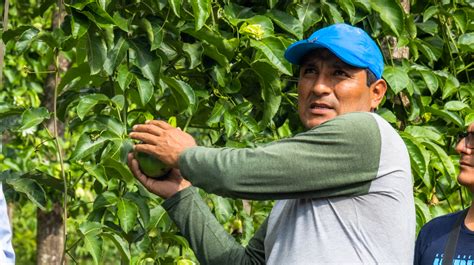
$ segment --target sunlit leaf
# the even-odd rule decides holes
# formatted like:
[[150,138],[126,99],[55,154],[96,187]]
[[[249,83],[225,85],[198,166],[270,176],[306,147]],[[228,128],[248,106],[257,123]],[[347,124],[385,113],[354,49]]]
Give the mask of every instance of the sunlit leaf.
[[126,199],[119,199],[117,203],[117,209],[118,207],[117,215],[120,222],[120,226],[121,226],[125,233],[127,233],[133,228],[136,223],[138,214],[138,210],[137,206],[133,203]]
[[51,116],[50,115],[47,109],[43,107],[39,107],[41,108],[35,108],[24,111],[21,117],[21,123],[22,125],[19,130],[26,130],[36,126],[40,124],[46,119],[47,119]]
[[408,86],[409,80],[409,78],[406,72],[401,69],[400,67],[392,66],[386,66],[383,75],[384,78],[388,83],[390,87],[395,94],[397,94]]
[[400,35],[401,31],[404,27],[404,14],[399,2],[395,0],[370,0],[370,4],[372,9],[376,11],[380,16],[383,22],[388,25],[391,30],[396,36]]
[[200,30],[206,22],[210,14],[210,6],[211,8],[210,0],[194,0],[190,2],[192,3],[191,4],[194,15],[195,21],[195,30]]
[[264,54],[271,64],[277,69],[281,72],[287,75],[292,75],[292,69],[290,63],[284,59],[283,55],[286,48],[281,40],[277,38],[273,37],[269,37],[259,41],[251,39],[250,42],[251,46],[257,49]]

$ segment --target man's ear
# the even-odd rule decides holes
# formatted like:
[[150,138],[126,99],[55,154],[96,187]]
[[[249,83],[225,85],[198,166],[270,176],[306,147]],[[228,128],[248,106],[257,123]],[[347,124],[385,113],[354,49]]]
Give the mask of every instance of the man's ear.
[[370,89],[371,105],[371,110],[375,110],[381,102],[382,101],[387,89],[387,85],[384,79],[378,79],[377,81],[372,84],[369,88]]

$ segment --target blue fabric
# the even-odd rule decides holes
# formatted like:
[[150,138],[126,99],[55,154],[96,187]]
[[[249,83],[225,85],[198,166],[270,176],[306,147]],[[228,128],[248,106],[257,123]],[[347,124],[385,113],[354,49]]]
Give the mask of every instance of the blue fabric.
[[3,192],[2,184],[0,181],[0,264],[5,265],[15,264],[15,255],[12,246],[11,242],[12,234],[7,212],[7,207],[5,198]]
[[307,39],[298,41],[290,45],[285,52],[285,58],[290,62],[294,64],[300,64],[304,55],[311,50],[317,48],[327,48],[341,60],[350,65],[360,68],[368,68],[379,80],[382,76],[384,65],[382,53],[372,38],[363,30],[343,23],[339,23],[317,30]]
[[[434,219],[429,222],[421,229],[416,242],[415,251],[415,265],[441,265],[446,243],[451,229],[461,212],[462,211],[442,216]],[[463,221],[461,228],[453,263],[455,265],[474,265],[474,232],[467,229]]]

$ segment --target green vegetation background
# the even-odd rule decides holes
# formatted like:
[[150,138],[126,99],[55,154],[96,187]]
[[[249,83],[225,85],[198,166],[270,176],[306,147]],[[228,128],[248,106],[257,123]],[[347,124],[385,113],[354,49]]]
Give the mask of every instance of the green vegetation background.
[[[404,9],[398,0],[277,1],[181,0],[66,0],[61,4],[54,0],[10,0],[7,24],[3,24],[2,37],[5,47],[3,82],[0,89],[0,132],[3,136],[0,158],[0,177],[13,210],[14,245],[19,265],[36,263],[36,212],[38,208],[48,211],[59,201],[67,214],[67,256],[70,264],[119,264],[153,264],[192,264],[196,261],[185,239],[181,237],[160,205],[161,199],[151,195],[135,182],[125,163],[125,156],[132,144],[126,135],[132,125],[150,119],[170,119],[194,135],[202,146],[250,147],[296,134],[302,130],[296,112],[296,69],[283,59],[284,50],[291,42],[304,38],[320,27],[341,21],[363,27],[384,48],[386,66],[383,76],[390,86],[385,102],[377,111],[399,131],[408,147],[411,157],[418,228],[433,217],[467,207],[472,196],[457,184],[458,157],[454,151],[455,135],[474,119],[473,53],[474,49],[474,2],[470,0],[412,0]],[[272,202],[232,200],[202,193],[217,218],[240,243],[246,244],[271,209]],[[57,27],[58,14],[66,15]],[[4,0],[0,12],[6,9]],[[55,117],[60,121],[54,126]]]

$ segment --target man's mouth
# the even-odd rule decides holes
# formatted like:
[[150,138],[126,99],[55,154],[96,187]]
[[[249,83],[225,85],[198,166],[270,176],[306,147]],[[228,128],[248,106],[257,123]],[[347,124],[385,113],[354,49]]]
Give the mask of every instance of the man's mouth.
[[474,167],[474,162],[473,162],[471,158],[470,160],[472,161],[469,161],[469,159],[462,159],[460,161],[460,165],[463,166]]
[[332,109],[329,105],[322,103],[318,103],[314,102],[310,104],[310,108],[313,109]]

